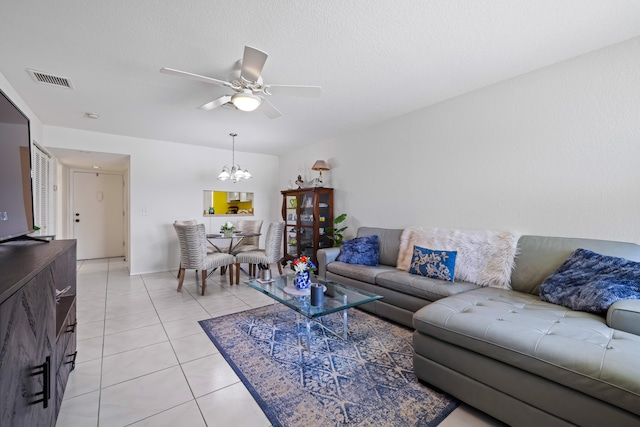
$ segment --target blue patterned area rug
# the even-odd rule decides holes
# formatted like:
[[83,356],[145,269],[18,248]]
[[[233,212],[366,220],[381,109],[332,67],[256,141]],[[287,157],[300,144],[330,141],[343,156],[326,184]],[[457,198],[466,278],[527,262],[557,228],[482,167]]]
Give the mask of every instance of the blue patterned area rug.
[[[311,328],[310,352],[307,350],[306,331],[303,318],[298,319],[294,311],[278,306],[275,315],[272,305],[213,319],[199,321],[202,327],[256,400],[274,427],[323,426],[436,426],[457,407],[457,401],[448,395],[432,390],[418,382],[413,370],[411,330],[356,309],[349,309],[348,337],[346,341],[314,322]],[[322,318],[323,325],[334,331],[342,331],[342,314],[336,313]]]

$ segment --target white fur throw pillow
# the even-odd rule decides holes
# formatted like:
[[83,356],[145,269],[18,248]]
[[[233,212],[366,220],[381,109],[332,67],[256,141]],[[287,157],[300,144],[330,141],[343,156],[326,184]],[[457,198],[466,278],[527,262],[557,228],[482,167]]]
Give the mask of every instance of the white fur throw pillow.
[[412,256],[414,246],[419,246],[434,250],[458,251],[455,267],[455,279],[474,283],[483,287],[487,286],[510,289],[510,283],[511,273],[515,265],[515,259],[519,234],[508,232],[451,230],[434,228],[410,227],[404,230],[401,236],[397,268],[408,272]]

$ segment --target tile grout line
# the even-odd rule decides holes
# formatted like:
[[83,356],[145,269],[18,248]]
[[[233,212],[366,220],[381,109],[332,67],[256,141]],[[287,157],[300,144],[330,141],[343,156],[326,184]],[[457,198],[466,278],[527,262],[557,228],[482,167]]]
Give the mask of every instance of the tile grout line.
[[109,273],[111,261],[110,258],[107,264],[106,278],[105,295],[105,305],[103,323],[102,346],[102,354],[100,362],[100,376],[98,396],[98,409],[97,413],[96,426],[99,427],[100,425],[100,415],[102,399],[102,387],[104,367],[104,346],[106,326],[107,306],[108,297],[109,279]]
[[[174,345],[170,338],[163,321],[158,312],[154,302],[150,295],[149,295],[157,315],[159,319],[163,329],[171,347],[179,367],[181,371],[185,381],[190,391],[197,408],[204,423],[207,425],[206,420],[202,411],[198,403],[192,386],[189,382],[181,362],[179,358]],[[144,279],[141,274],[141,278],[143,281],[143,283],[148,292],[149,290]],[[174,408],[169,408],[165,410],[160,412],[161,413]],[[193,295],[187,290],[187,291],[193,299]],[[177,407],[188,402],[183,402]],[[184,286],[183,289],[187,289]],[[158,415],[155,414],[151,416]]]

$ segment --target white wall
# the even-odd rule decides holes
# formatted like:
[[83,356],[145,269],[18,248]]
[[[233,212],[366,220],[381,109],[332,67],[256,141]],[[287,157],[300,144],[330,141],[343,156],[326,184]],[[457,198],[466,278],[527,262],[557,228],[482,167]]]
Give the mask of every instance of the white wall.
[[281,157],[280,187],[285,185],[301,164],[311,165],[317,159],[327,159],[332,169],[327,175],[332,186],[336,188],[336,214],[348,212],[349,238],[360,225],[403,228],[412,225],[433,226],[447,228],[510,230],[528,234],[583,237],[640,242],[640,168],[638,162],[640,156],[640,38],[630,41],[527,74],[357,132],[289,153]]
[[195,218],[207,225],[210,231],[217,231],[222,223],[231,218],[223,217],[210,220],[203,218],[202,190],[237,191],[255,192],[255,218],[264,220],[264,224],[279,219],[280,197],[278,182],[278,158],[274,156],[236,152],[236,156],[241,158],[241,164],[250,170],[255,178],[237,184],[215,180],[223,165],[231,162],[231,151],[152,140],[83,131],[73,129],[44,126],[45,146],[130,155],[129,175],[130,213],[130,269],[132,274],[137,274],[177,269],[179,261],[179,247],[172,225],[173,221]]

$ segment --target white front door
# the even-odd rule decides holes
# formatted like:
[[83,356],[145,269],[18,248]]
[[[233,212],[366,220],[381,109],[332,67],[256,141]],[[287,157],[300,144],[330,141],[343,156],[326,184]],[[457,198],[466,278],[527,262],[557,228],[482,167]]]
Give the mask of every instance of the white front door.
[[124,235],[124,178],[122,174],[73,171],[72,223],[73,235],[77,242],[77,259],[89,259],[125,256]]

